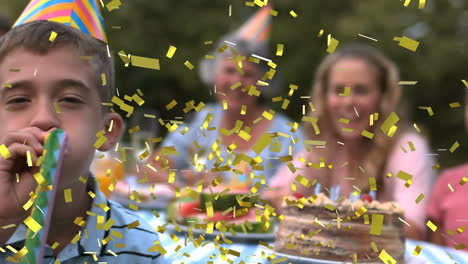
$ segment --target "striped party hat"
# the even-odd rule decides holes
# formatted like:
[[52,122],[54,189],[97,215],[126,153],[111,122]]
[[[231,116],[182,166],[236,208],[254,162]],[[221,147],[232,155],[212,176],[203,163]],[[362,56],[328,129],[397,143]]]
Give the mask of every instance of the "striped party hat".
[[13,27],[21,25],[32,21],[43,20],[53,21],[74,27],[95,38],[107,43],[104,27],[104,22],[100,13],[100,9],[98,5],[98,0],[31,0],[30,2],[16,22]]

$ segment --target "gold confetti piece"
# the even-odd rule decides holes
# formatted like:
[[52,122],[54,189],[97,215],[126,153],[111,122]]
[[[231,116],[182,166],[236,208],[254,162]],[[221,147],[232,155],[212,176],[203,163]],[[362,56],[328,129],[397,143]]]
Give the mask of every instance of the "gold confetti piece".
[[424,194],[422,193],[420,194],[419,195],[416,200],[415,199],[416,204],[420,204],[418,203],[424,198]]
[[284,99],[283,103],[281,107],[281,108],[286,110],[288,106],[290,101],[288,99]]
[[425,8],[426,0],[419,0],[419,3],[418,8],[420,9],[424,9]]
[[459,141],[455,141],[453,145],[451,146],[449,151],[451,152],[449,153],[452,153],[461,145],[457,142]]
[[72,202],[72,189],[65,189],[64,192],[64,198],[66,203]]
[[459,185],[463,186],[467,181],[468,183],[468,178],[466,177],[464,177],[460,180]]
[[169,172],[168,183],[174,183],[176,174],[175,171],[171,171]]
[[457,233],[461,234],[462,233],[464,232],[465,228],[465,226],[461,226],[461,227],[457,229]]
[[205,206],[207,215],[208,218],[212,218],[214,214],[213,209],[212,202],[205,202]]
[[426,110],[429,116],[433,116],[434,114],[432,107],[428,106],[430,107],[420,106],[422,107],[418,107],[419,109]]
[[422,246],[419,245],[418,244],[412,254],[416,256],[420,256],[419,255],[422,249]]
[[462,105],[458,102],[454,102],[449,104],[450,108],[457,108],[461,106]]
[[37,233],[42,227],[39,223],[34,220],[31,216],[28,216],[23,222],[32,232]]
[[385,263],[386,264],[396,264],[397,262],[392,256],[383,249],[379,255],[379,259]]
[[377,191],[376,179],[373,177],[369,177],[370,190]]
[[277,44],[277,49],[276,56],[282,56],[283,54],[284,48],[284,44]]
[[174,98],[170,103],[165,106],[166,108],[166,110],[170,110],[177,105],[177,102]]
[[365,138],[373,139],[374,135],[375,134],[366,130],[363,130],[361,133],[362,136],[367,137]]
[[101,75],[102,86],[105,86],[107,84],[107,80],[106,75],[107,74],[103,73]]
[[89,191],[88,194],[90,197],[94,199],[96,195],[91,191]]
[[427,226],[434,232],[436,231],[438,227],[433,223],[429,220],[428,220],[426,224],[426,226]]
[[272,140],[273,140],[271,136],[266,133],[264,133],[257,141],[252,148],[252,149],[258,156],[270,143],[271,145]]
[[32,167],[33,166],[32,159],[30,151],[27,151],[26,153],[27,159],[27,163],[28,167]]
[[114,10],[119,9],[119,8],[121,5],[121,1],[119,0],[114,0],[110,1],[110,2],[106,4],[106,7],[110,13],[111,12]]
[[129,132],[128,130],[129,134],[132,134],[140,130],[140,128],[138,125],[130,129],[129,128]]
[[11,157],[11,155],[7,147],[3,144],[1,145],[0,146],[0,155],[5,159],[9,159],[7,158]]
[[384,219],[384,215],[378,214],[373,214],[372,217],[372,221],[371,225],[370,234],[375,235],[381,235],[381,232]]
[[461,250],[466,248],[467,247],[463,244],[458,244],[453,247],[457,250]]
[[271,16],[275,16],[275,18],[278,14],[278,11],[271,9],[270,11],[269,9],[269,13]]
[[94,145],[95,148],[98,149],[108,140],[107,137],[103,136],[102,136],[100,137],[96,140],[96,141]]
[[340,123],[349,124],[349,120],[344,118],[340,118],[339,121]]
[[414,52],[416,51],[419,45],[419,42],[410,38],[409,38],[405,36],[401,37],[394,37],[393,41],[398,41],[400,46]]
[[61,244],[57,242],[53,242],[55,243],[50,247],[55,250],[55,249]]
[[355,212],[355,215],[358,217],[362,216],[366,211],[367,213],[367,210],[363,205],[360,209]]
[[415,148],[413,143],[411,142],[413,141],[408,141],[408,145],[409,145],[411,151],[415,151]]
[[132,55],[130,58],[131,58],[131,62],[133,66],[144,68],[152,69],[156,70],[160,70],[160,68],[159,59],[150,58],[137,56]]
[[138,227],[140,224],[138,220],[135,221],[127,225],[128,230],[129,229],[132,229]]
[[379,251],[377,246],[375,242],[371,242],[371,246],[374,252],[377,253]]
[[350,95],[350,90],[351,88],[347,86],[345,87],[344,88],[344,92],[339,94],[340,95],[338,96],[347,97]]
[[184,64],[189,70],[193,70],[194,68],[193,64],[189,61],[188,60],[184,62]]
[[177,49],[175,46],[170,45],[170,46],[167,52],[166,57],[171,58],[172,58],[175,53]]
[[392,112],[383,123],[381,127],[380,128],[383,133],[387,135],[391,132],[391,130],[400,119],[396,113],[394,112]]
[[53,31],[52,31],[50,35],[49,40],[50,42],[54,42],[57,36],[57,33]]
[[156,240],[155,239],[153,246],[148,249],[147,251],[150,252],[156,251],[160,253],[162,255],[164,255],[168,252],[160,245],[160,241]]
[[337,47],[339,43],[339,41],[332,37],[331,38],[331,34],[329,34],[329,41],[327,49],[327,52],[331,54],[334,53],[334,52]]
[[400,170],[397,174],[396,177],[401,179],[405,181],[411,180],[413,176],[410,174]]

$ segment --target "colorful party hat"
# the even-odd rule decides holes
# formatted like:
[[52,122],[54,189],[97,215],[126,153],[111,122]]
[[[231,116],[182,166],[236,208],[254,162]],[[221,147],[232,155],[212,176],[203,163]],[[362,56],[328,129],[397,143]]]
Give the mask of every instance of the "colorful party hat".
[[100,9],[98,5],[98,0],[31,0],[30,2],[16,22],[13,27],[21,25],[31,21],[42,20],[47,20],[60,23],[74,27],[91,36],[107,43],[107,39],[105,34],[103,18],[100,13]]

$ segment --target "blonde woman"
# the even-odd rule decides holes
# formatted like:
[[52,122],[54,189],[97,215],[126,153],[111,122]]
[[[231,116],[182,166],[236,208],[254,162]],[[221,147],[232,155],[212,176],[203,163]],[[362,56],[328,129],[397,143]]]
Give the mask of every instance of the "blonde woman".
[[[424,199],[417,204],[415,201],[421,193],[427,196],[430,192],[433,174],[431,167],[435,164],[423,137],[404,123],[404,113],[399,111],[401,93],[397,68],[378,51],[368,46],[354,44],[343,47],[324,59],[317,71],[312,91],[312,101],[315,108],[309,115],[317,120],[315,128],[310,121],[304,124],[305,135],[308,139],[326,141],[325,148],[312,146],[295,157],[293,163],[297,170],[293,173],[289,167],[285,166],[279,170],[272,180],[271,190],[264,194],[273,201],[276,207],[280,209],[283,197],[292,193],[291,184],[295,182],[298,191],[307,196],[314,194],[314,187],[306,188],[294,179],[300,174],[311,182],[316,179],[321,184],[323,192],[327,193],[332,188],[339,191],[339,196],[350,197],[350,193],[357,189],[364,193],[370,193],[370,178],[374,178],[377,186],[376,199],[383,201],[396,201],[405,209],[406,231],[409,238],[422,239],[424,232]],[[383,126],[386,120],[390,121],[396,117],[402,119],[394,125],[398,128],[393,135],[389,126]],[[405,187],[406,182],[396,176],[400,171],[412,176],[412,185]]]

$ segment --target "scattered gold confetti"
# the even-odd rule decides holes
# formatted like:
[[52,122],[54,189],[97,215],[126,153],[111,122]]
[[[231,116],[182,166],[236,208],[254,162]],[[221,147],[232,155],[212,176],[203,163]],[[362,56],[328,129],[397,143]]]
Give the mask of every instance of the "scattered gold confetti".
[[53,31],[52,31],[50,35],[49,40],[50,42],[54,42],[57,36],[57,33]]
[[461,106],[462,105],[458,102],[453,102],[455,103],[451,103],[449,104],[450,108],[457,108]]
[[334,52],[337,47],[339,43],[339,41],[334,38],[329,34],[329,39],[328,43],[327,52],[331,54],[334,53]]
[[284,48],[284,44],[277,44],[277,49],[276,56],[282,56],[283,54]]
[[459,141],[455,141],[453,145],[451,146],[449,151],[451,152],[449,153],[452,153],[461,145],[457,142]]
[[295,13],[296,12],[292,10],[289,12],[292,17],[296,18],[299,16]]
[[424,198],[424,194],[422,192],[417,198],[415,202],[417,203],[415,204],[419,204],[420,201]]
[[373,214],[372,217],[372,221],[371,225],[370,234],[375,235],[381,235],[381,232],[383,224],[384,219],[384,215],[378,214]]
[[119,0],[113,0],[106,4],[106,6],[109,12],[110,12],[114,10],[119,9],[119,8],[121,5],[121,1]]
[[131,62],[133,66],[151,69],[157,70],[161,70],[160,69],[159,59],[150,58],[137,56],[132,55],[130,58],[131,58]]
[[436,231],[438,227],[433,223],[432,223],[429,219],[426,224],[434,233]]
[[166,57],[171,58],[172,58],[175,53],[177,49],[175,46],[170,45],[170,46],[167,52]]
[[398,41],[400,46],[414,52],[416,51],[419,45],[419,42],[410,38],[409,38],[405,36],[401,37],[394,37],[393,41]]
[[170,110],[177,105],[177,101],[176,100],[172,100],[170,103],[165,106],[166,108],[166,110]]
[[193,70],[194,69],[194,65],[189,61],[188,60],[184,62],[184,64],[189,70]]
[[11,157],[11,155],[7,147],[3,144],[1,145],[0,146],[0,155],[5,159],[9,159],[7,158]]
[[66,203],[68,203],[72,202],[72,189],[65,189],[64,192],[64,198]]

